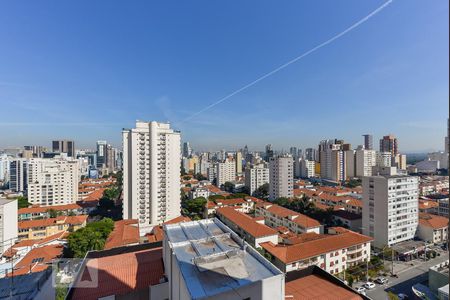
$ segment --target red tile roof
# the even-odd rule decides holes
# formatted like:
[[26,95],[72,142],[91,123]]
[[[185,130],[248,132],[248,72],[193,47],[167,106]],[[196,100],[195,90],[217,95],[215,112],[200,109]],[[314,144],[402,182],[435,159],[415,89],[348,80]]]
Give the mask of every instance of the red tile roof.
[[422,210],[430,209],[439,207],[439,203],[435,201],[433,201],[419,200],[419,209]]
[[61,245],[50,245],[48,246],[38,247],[31,250],[15,265],[13,272],[10,273],[6,276],[14,276],[26,274],[34,272],[39,272],[44,270],[48,268],[47,262],[49,264],[52,260],[62,256],[64,247]]
[[220,216],[224,217],[233,223],[252,236],[256,238],[272,235],[277,235],[277,231],[265,225],[259,223],[249,216],[243,213],[237,211],[231,207],[223,207],[218,209],[217,209],[216,213]]
[[314,300],[324,299],[335,300],[359,300],[363,298],[355,292],[352,292],[329,281],[315,274],[313,274],[294,280],[285,283],[285,299],[296,300],[301,300],[305,299]]
[[140,240],[139,229],[137,220],[121,220],[114,223],[114,228],[106,240],[104,249],[110,249],[116,247],[132,244],[137,244]]
[[65,205],[45,206],[34,205],[30,207],[18,209],[18,214],[23,214],[40,213],[44,213],[49,210],[52,209],[56,211],[60,211],[71,210],[81,209],[81,207],[77,204],[67,204]]
[[423,226],[430,227],[434,229],[440,229],[448,226],[449,220],[448,218],[431,214],[421,213],[419,213],[419,224]]
[[266,210],[280,218],[286,218],[291,217],[292,221],[293,222],[305,228],[308,228],[317,227],[321,225],[318,221],[305,215],[283,207],[275,204],[269,203],[266,202],[264,206],[263,206]]
[[276,245],[269,242],[260,244],[264,249],[276,257],[281,261],[285,263],[290,263],[309,258],[333,251],[369,242],[374,239],[370,237],[362,235],[349,230],[340,234],[332,235],[325,235],[321,238],[313,240],[310,240],[292,245],[282,245],[280,244]]
[[72,298],[72,300],[96,300],[102,297],[113,295],[119,296],[128,294],[137,290],[149,290],[150,286],[159,284],[164,276],[164,268],[162,256],[162,248],[155,248],[146,250],[131,252],[115,255],[98,258],[93,258],[88,260],[87,265],[82,274],[79,280],[87,280],[90,276],[89,268],[96,268],[98,271],[98,286],[95,288],[74,288]]
[[103,195],[105,188],[100,188],[93,191],[85,197],[81,199],[84,201],[96,201],[100,200],[103,196]]
[[81,215],[77,216],[58,216],[57,218],[53,218],[33,220],[19,221],[18,224],[18,228],[21,229],[27,229],[37,227],[46,227],[54,225],[61,224],[79,225],[85,223],[88,217],[87,215]]

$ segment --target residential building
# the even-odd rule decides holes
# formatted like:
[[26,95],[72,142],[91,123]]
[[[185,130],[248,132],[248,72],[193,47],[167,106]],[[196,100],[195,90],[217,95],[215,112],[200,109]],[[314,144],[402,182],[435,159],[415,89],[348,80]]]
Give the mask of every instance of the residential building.
[[52,141],[52,151],[58,153],[66,153],[68,157],[75,157],[75,146],[74,141],[70,140],[56,140]]
[[195,187],[190,191],[189,196],[190,199],[194,199],[200,197],[202,197],[206,199],[210,196],[210,190],[205,187]]
[[313,265],[317,266],[331,274],[337,274],[349,268],[370,260],[371,242],[373,238],[339,227],[330,229],[331,234],[325,234],[309,233],[301,234],[291,240],[276,244],[269,242],[261,243],[262,248],[272,256],[272,263],[285,273],[305,269]]
[[356,177],[372,176],[372,169],[376,164],[376,151],[359,148],[355,152],[355,161],[356,165],[355,169],[356,173],[355,172]]
[[235,180],[236,178],[236,164],[232,157],[228,157],[222,162],[218,162],[216,165],[216,186],[221,187],[226,182],[230,182]]
[[12,200],[4,199],[0,198],[0,255],[8,248],[13,245],[18,238],[17,208],[17,200]]
[[189,142],[184,142],[183,145],[183,157],[188,158],[190,157],[192,153],[192,149]]
[[267,168],[265,164],[262,163],[260,164],[253,165],[245,169],[245,185],[248,190],[249,195],[253,195],[258,188],[265,184],[268,184],[270,180],[269,175],[269,168]]
[[41,146],[24,146],[24,150],[27,150],[32,152],[32,157],[35,158],[42,158],[45,151],[46,153],[47,149],[48,148]]
[[181,168],[180,157],[181,153],[180,138],[180,133],[170,128],[170,124],[165,123],[136,121],[136,128],[123,130],[123,215],[123,219],[138,219],[140,229],[144,231],[180,215],[180,178]]
[[395,136],[391,135],[387,135],[380,139],[380,152],[390,152],[392,157],[395,157],[398,153],[399,155],[398,143],[397,139]]
[[169,294],[167,298],[172,300],[207,299],[229,300],[258,299],[265,300],[284,299],[284,274],[269,262],[252,247],[245,242],[235,233],[217,219],[204,220],[164,225],[165,237],[163,244],[165,273],[169,283]]
[[423,213],[419,213],[419,223],[417,232],[417,236],[422,240],[428,243],[439,244],[448,243],[448,226],[449,222],[448,218],[431,214]]
[[379,169],[379,175],[367,177],[363,177],[362,185],[363,189],[363,233],[374,238],[374,246],[378,248],[382,248],[386,246],[390,246],[403,241],[409,240],[414,238],[418,224],[418,177],[403,175],[398,175],[395,167]]
[[364,139],[364,149],[369,150],[373,150],[373,136],[369,134],[365,134],[363,135]]
[[257,248],[261,248],[259,244],[266,242],[278,243],[278,232],[274,229],[265,225],[264,224],[264,220],[262,220],[262,224],[253,218],[246,214],[238,211],[232,207],[221,207],[216,210],[216,217],[220,220],[248,243]]
[[284,226],[296,234],[313,232],[319,234],[323,232],[323,226],[316,220],[307,216],[272,203],[268,202],[264,202],[255,204],[255,216],[260,217],[264,217],[265,223],[268,227],[276,228],[280,226]]
[[62,231],[75,231],[80,228],[85,227],[88,216],[86,215],[80,215],[78,216],[61,216],[54,218],[32,220],[20,221],[18,223],[18,236],[19,240],[28,240],[43,239],[58,233]]
[[255,208],[255,204],[263,201],[254,197],[247,197],[243,198],[222,199],[208,200],[205,206],[204,215],[204,219],[213,217],[217,209],[223,207],[231,207],[240,212],[245,213],[251,213]]
[[317,162],[319,161],[318,156],[318,151],[316,149],[312,148],[306,148],[305,150],[305,154],[304,158],[307,160],[311,161],[315,161]]
[[46,206],[67,204],[74,203],[78,200],[79,166],[77,160],[59,158],[49,159],[44,159],[37,158],[28,160],[28,186],[27,191],[28,201],[33,204]]
[[28,174],[27,176],[28,170],[28,164],[27,160],[23,159],[19,159],[15,159],[10,161],[9,170],[9,185],[10,189],[16,192],[24,192],[27,190],[28,178]]
[[315,162],[314,160],[300,159],[299,161],[300,177],[303,178],[308,178],[315,177]]
[[265,156],[264,158],[268,163],[271,157],[272,158],[274,155],[274,151],[271,144],[269,144],[265,146]]
[[349,179],[356,177],[356,156],[355,154],[356,150],[346,150],[345,152],[344,150],[345,168],[346,178],[350,178]]
[[439,168],[441,168],[448,169],[449,165],[448,166],[449,154],[448,152],[434,152],[432,153],[428,153],[427,158],[430,160],[439,161]]
[[377,152],[376,155],[376,166],[383,167],[391,167],[392,161],[392,156],[391,152]]
[[406,155],[402,154],[396,154],[393,158],[393,160],[392,165],[396,167],[397,167],[398,170],[406,170],[407,168]]
[[243,158],[242,156],[242,152],[238,151],[236,154],[236,173],[238,174],[242,174],[243,170],[242,165]]
[[269,198],[272,200],[282,197],[293,198],[293,160],[292,156],[288,155],[281,155],[279,156],[271,157],[269,161]]
[[37,219],[50,218],[51,216],[51,211],[54,211],[56,214],[61,215],[69,216],[70,215],[80,215],[84,212],[81,206],[75,203],[72,204],[56,205],[50,207],[46,206],[33,205],[25,208],[21,208],[17,210],[18,220],[21,221]]
[[96,166],[99,170],[100,169],[106,166],[108,154],[107,152],[108,150],[108,146],[107,141],[97,141],[97,149]]
[[6,154],[0,154],[0,182],[5,183],[7,183],[9,180],[9,173],[10,163],[11,157]]

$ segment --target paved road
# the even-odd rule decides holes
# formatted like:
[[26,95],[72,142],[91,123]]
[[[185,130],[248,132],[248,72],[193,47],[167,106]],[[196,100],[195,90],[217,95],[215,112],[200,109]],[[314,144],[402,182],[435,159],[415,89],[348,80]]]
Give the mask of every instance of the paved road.
[[441,256],[435,258],[428,261],[413,261],[414,266],[410,266],[402,270],[397,273],[400,278],[389,277],[389,283],[382,286],[378,285],[373,289],[367,292],[367,296],[375,300],[387,300],[387,291],[391,291],[397,294],[402,293],[407,294],[412,300],[412,293],[411,286],[418,283],[425,282],[428,280],[428,271],[429,267],[433,266],[442,262],[449,259],[448,253],[441,253]]

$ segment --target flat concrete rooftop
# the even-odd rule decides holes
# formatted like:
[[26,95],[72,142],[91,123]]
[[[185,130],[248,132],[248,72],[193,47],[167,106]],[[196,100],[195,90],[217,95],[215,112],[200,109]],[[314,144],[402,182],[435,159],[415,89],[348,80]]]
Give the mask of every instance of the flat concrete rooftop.
[[284,276],[282,272],[275,267],[250,246],[241,239],[226,226],[217,219],[204,220],[165,225],[164,229],[170,246],[178,261],[178,264],[190,294],[193,299],[213,296],[219,293],[227,292],[252,283],[274,276]]

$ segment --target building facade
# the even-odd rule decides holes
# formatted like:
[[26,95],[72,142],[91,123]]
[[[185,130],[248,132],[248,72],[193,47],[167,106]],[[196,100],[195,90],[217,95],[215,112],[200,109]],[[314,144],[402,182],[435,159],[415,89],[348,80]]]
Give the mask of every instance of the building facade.
[[419,211],[418,204],[418,178],[413,176],[401,175],[396,175],[396,168],[392,167],[384,170],[377,176],[364,177],[362,182],[363,192],[363,209],[362,213],[363,219],[363,233],[374,238],[374,246],[380,248],[393,245],[400,242],[413,239],[415,235],[418,225],[418,215]]
[[153,227],[180,215],[180,182],[181,164],[180,160],[181,150],[180,133],[170,128],[170,124],[165,123],[136,121],[136,128],[123,130],[122,134],[123,140],[123,219],[139,219],[139,228]]
[[285,197],[289,198],[293,197],[293,160],[292,156],[288,155],[283,155],[279,156],[271,157],[269,161],[269,199],[274,200],[281,197]]
[[265,184],[269,183],[269,168],[265,167],[265,165],[263,164],[258,164],[250,167],[245,170],[245,185],[250,195],[253,195],[258,188]]

